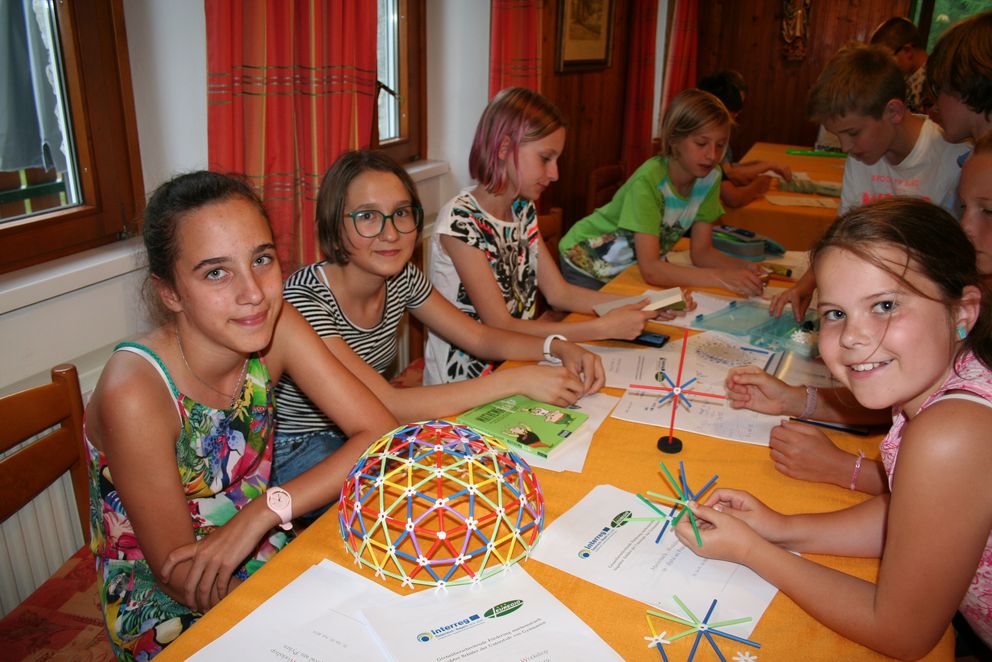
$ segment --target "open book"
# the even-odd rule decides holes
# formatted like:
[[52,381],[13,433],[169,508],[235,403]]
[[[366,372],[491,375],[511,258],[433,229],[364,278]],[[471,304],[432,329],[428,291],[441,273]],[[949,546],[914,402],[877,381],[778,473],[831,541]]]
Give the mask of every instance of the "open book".
[[[646,311],[655,310],[667,307],[671,307],[675,309],[684,309],[684,303],[681,288],[675,287],[662,290],[647,290],[640,295],[622,298],[599,304],[593,307],[594,312],[599,316],[604,316],[610,311],[618,307],[642,301],[646,298],[651,301],[641,309]],[[678,308],[678,303],[682,303],[682,307]]]

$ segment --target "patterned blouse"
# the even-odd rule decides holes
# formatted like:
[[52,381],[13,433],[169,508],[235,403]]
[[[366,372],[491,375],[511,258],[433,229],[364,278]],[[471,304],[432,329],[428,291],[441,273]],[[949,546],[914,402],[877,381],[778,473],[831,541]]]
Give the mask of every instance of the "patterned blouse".
[[[451,259],[440,245],[440,235],[447,235],[483,251],[511,316],[519,319],[528,320],[535,318],[538,289],[537,284],[538,244],[539,232],[536,209],[533,202],[520,198],[513,202],[511,220],[498,219],[483,209],[467,189],[443,207],[439,213],[432,238],[430,276],[435,288],[457,308],[479,322],[480,318]],[[424,384],[446,383],[474,378],[492,371],[493,363],[470,355],[431,332],[429,336],[425,356]]]

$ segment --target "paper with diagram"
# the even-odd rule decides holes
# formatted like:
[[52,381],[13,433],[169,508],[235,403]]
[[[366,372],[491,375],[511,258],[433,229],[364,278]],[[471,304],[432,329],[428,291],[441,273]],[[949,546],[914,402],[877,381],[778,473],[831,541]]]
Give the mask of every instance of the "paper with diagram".
[[713,598],[719,601],[712,620],[718,621],[723,613],[731,617],[750,616],[754,620],[727,629],[735,634],[748,637],[778,590],[748,568],[737,564],[701,558],[679,542],[669,526],[659,542],[655,541],[662,527],[662,522],[629,522],[626,517],[648,517],[656,514],[633,494],[610,485],[597,485],[579,502],[546,528],[532,558],[607,589],[676,614],[681,613],[671,596],[676,593],[695,613],[705,613]]

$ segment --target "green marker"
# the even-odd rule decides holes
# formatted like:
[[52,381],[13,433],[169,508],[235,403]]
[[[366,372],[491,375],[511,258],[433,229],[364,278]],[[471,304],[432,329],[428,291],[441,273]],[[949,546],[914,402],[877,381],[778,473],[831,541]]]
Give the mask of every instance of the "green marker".
[[787,149],[786,153],[790,155],[813,156],[846,158],[846,154],[842,152],[821,151],[797,149]]

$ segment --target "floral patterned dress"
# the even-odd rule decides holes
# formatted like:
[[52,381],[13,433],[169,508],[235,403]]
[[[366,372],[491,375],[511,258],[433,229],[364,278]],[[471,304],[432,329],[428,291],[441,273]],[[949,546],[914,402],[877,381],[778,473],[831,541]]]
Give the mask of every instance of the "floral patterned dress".
[[[114,351],[128,351],[144,357],[158,370],[174,396],[182,428],[175,444],[177,462],[197,540],[224,524],[246,504],[266,492],[271,468],[274,413],[272,387],[267,368],[259,356],[250,358],[244,388],[233,410],[220,410],[207,407],[179,393],[164,364],[149,348],[131,343],[122,343]],[[98,585],[108,633],[117,658],[124,660],[145,660],[153,657],[197,620],[200,614],[175,601],[159,588],[152,571],[141,550],[128,516],[115,488],[104,454],[87,441],[89,457],[91,546],[96,558]],[[246,578],[287,543],[288,537],[275,528],[238,570],[236,576]]]
[[[921,411],[943,398],[966,398],[992,408],[992,372],[970,352],[956,362],[952,374],[921,406]],[[975,633],[981,637],[987,645],[992,646],[992,533],[991,531],[971,584],[958,609],[971,626]],[[902,436],[902,431],[908,419],[901,409],[895,408],[893,412],[893,424],[880,446],[881,455],[891,489]],[[951,391],[962,392],[967,394],[956,394]]]

